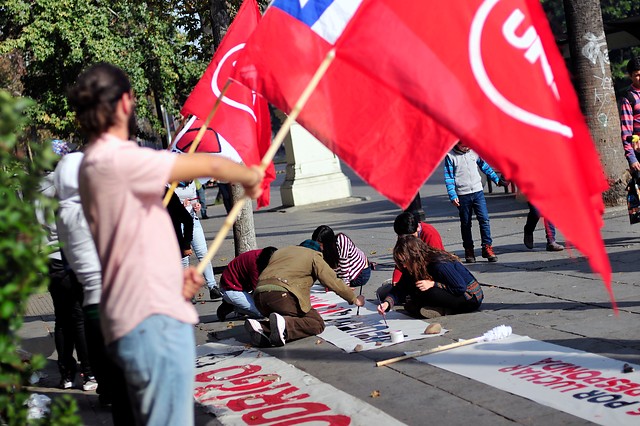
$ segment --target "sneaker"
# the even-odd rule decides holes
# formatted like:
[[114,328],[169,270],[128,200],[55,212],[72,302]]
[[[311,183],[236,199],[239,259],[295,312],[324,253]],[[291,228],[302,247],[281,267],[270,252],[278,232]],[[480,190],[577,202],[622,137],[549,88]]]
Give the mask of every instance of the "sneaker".
[[445,315],[445,309],[441,307],[423,306],[419,311],[421,317],[426,319],[430,319],[439,317]]
[[98,388],[98,384],[94,376],[85,376],[87,377],[83,377],[83,390],[86,391],[94,391]]
[[285,345],[286,339],[286,326],[285,319],[279,314],[274,312],[269,315],[270,331],[270,339],[272,344],[279,347]]
[[233,312],[234,312],[234,305],[230,304],[223,300],[221,304],[218,308],[216,313],[219,321],[224,321],[227,316]]
[[60,389],[71,389],[73,386],[73,381],[71,378],[67,377],[63,377],[61,380],[60,385],[59,384]]
[[498,259],[493,250],[492,246],[488,245],[487,245],[482,248],[482,256],[483,258],[487,258],[489,262],[496,262],[499,260]]
[[244,327],[250,336],[250,341],[252,346],[259,347],[267,347],[272,346],[269,337],[265,334],[260,322],[254,319],[247,319],[244,323]]
[[465,248],[465,263],[475,263],[476,261],[475,253],[473,248]]
[[546,250],[549,251],[553,251],[555,252],[564,250],[564,247],[556,242],[555,241],[553,242],[547,243]]
[[533,249],[534,247],[534,243],[533,234],[531,233],[532,234],[525,233],[524,236],[524,245],[529,249]]
[[210,300],[216,300],[222,298],[222,294],[219,289],[218,287],[213,287],[209,289]]

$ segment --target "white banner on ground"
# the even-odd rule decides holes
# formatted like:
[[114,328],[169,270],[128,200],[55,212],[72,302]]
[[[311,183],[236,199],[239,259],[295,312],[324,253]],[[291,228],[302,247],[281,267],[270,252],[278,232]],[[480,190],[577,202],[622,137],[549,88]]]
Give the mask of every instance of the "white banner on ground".
[[210,343],[197,347],[196,370],[194,397],[197,402],[202,405],[224,425],[270,425],[327,424],[339,426],[380,424],[389,425],[399,425],[403,424],[376,408],[286,363],[257,350],[240,345],[237,341],[232,339],[218,343]]
[[356,306],[350,305],[333,292],[325,292],[323,286],[321,290],[314,286],[311,295],[311,306],[317,310],[324,320],[326,325],[325,330],[318,336],[347,352],[354,352],[358,346],[358,351],[369,350],[389,346],[400,342],[391,342],[390,331],[400,331],[404,341],[414,340],[443,335],[448,330],[442,329],[441,333],[428,335],[423,333],[430,323],[412,318],[392,310],[385,315],[387,325],[377,311],[377,306],[369,302],[359,309],[359,314]]
[[417,358],[418,360],[481,382],[598,424],[607,425],[640,425],[640,366],[630,365],[637,371],[626,374],[622,372],[625,363],[601,356],[532,339],[525,336],[512,335],[508,339],[471,345]]

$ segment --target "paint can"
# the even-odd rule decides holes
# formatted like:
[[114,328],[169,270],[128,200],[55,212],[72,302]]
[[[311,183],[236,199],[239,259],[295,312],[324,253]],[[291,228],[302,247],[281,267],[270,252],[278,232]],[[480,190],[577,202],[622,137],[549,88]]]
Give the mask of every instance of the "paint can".
[[398,330],[393,330],[395,331],[390,331],[391,342],[394,343],[399,343],[404,342],[404,335],[402,331]]

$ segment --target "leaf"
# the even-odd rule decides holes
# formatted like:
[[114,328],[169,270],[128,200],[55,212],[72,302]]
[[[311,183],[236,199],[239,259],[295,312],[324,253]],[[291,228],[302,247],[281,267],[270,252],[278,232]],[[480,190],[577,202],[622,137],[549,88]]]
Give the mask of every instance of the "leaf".
[[379,390],[375,390],[371,392],[370,397],[373,398],[377,398],[381,396],[381,395]]

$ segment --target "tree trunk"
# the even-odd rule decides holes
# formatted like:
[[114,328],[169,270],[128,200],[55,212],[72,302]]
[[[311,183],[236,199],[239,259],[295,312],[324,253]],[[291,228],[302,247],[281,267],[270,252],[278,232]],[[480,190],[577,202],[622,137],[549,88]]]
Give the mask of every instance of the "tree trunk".
[[[236,256],[247,251],[257,249],[257,246],[253,216],[252,203],[250,202],[246,202],[241,211],[233,227],[235,250],[235,254]],[[232,195],[234,204],[236,203],[244,197],[244,191],[241,185],[237,184],[232,184]]]
[[225,0],[210,0],[211,25],[211,29],[213,37],[213,46],[214,52],[220,44],[230,24],[230,17]]
[[596,145],[605,174],[611,188],[602,195],[606,206],[620,205],[624,199],[626,182],[628,178],[628,169],[621,142],[619,115],[613,85],[600,5],[599,0],[563,0],[568,31],[573,72],[577,93],[593,139]]

